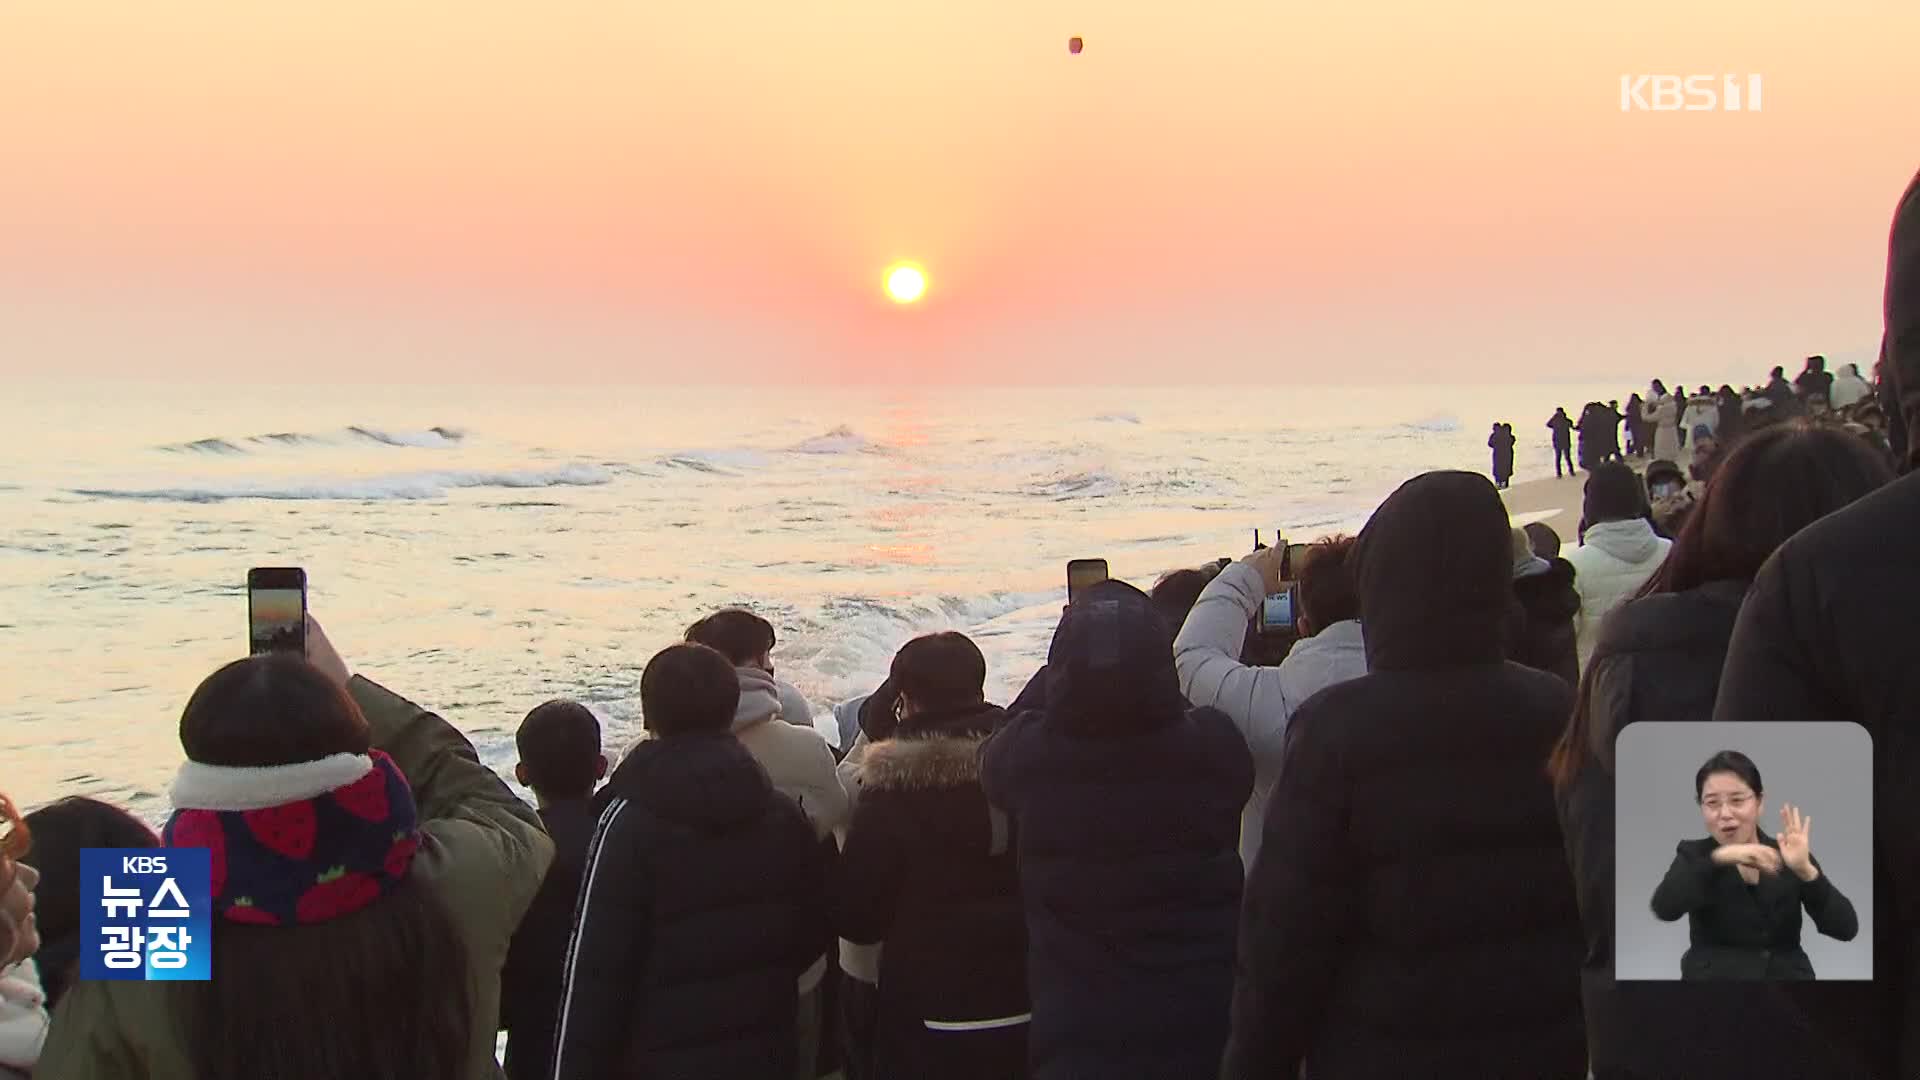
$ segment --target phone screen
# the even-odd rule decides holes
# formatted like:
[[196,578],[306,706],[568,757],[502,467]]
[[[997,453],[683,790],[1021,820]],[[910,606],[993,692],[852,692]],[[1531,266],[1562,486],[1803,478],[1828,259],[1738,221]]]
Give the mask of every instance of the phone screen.
[[1265,597],[1261,612],[1261,627],[1262,631],[1289,630],[1294,628],[1293,596],[1288,592]]
[[257,568],[250,571],[248,580],[250,653],[255,655],[276,651],[303,652],[306,609],[306,592],[304,572],[297,568]]
[[1068,598],[1070,604],[1081,590],[1109,579],[1108,563],[1103,559],[1081,559],[1071,561],[1068,565]]

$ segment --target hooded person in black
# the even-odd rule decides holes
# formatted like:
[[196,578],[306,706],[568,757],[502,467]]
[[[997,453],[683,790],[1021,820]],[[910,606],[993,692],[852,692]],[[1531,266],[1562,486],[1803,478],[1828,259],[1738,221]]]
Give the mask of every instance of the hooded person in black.
[[706,645],[672,645],[648,662],[640,689],[648,737],[628,754],[593,801],[599,811],[587,851],[582,890],[567,954],[551,1075],[557,1080],[631,1080],[692,1077],[792,1080],[797,1074],[798,979],[831,941],[826,909],[829,868],[813,829],[795,802],[776,791],[766,771],[730,731],[740,692],[733,663]]
[[1282,779],[1268,810],[1261,855],[1246,890],[1225,1078],[1307,1076],[1320,1080],[1422,1076],[1526,1080],[1577,1080],[1587,1073],[1577,980],[1581,928],[1544,761],[1571,708],[1573,691],[1562,679],[1503,660],[1513,569],[1508,518],[1499,496],[1483,477],[1440,471],[1415,478],[1389,497],[1364,528],[1354,555],[1370,673],[1317,694],[1295,714]]
[[1572,564],[1557,555],[1549,557],[1536,554],[1526,529],[1513,528],[1513,593],[1515,602],[1507,635],[1509,659],[1528,667],[1555,674],[1573,688],[1579,681],[1579,666],[1575,618],[1582,605]]
[[1240,816],[1255,780],[1251,753],[1229,717],[1212,709],[1188,710],[1180,692],[1169,633],[1146,594],[1113,580],[1082,591],[1057,628],[1048,657],[1046,709],[1016,715],[983,747],[982,778],[988,800],[1012,819],[1029,937],[1028,964],[1033,1013],[1029,1038],[1032,1075],[1043,1080],[1184,1080],[1216,1073],[1226,1035],[1242,869],[1238,851]]
[[897,721],[887,737],[869,743],[846,771],[855,805],[833,891],[834,924],[841,937],[858,944],[885,943],[880,963],[871,1075],[882,1080],[1009,1078],[1025,1075],[1027,1047],[1026,935],[1010,832],[1005,817],[989,807],[980,784],[979,748],[1005,721],[1004,711],[984,701],[985,658],[966,636],[951,632],[917,637],[895,655],[889,678],[875,697],[896,702]]
[[[1742,605],[1723,670],[1714,720],[1859,723],[1873,738],[1875,941],[1873,983],[1815,983],[1781,988],[1796,1019],[1829,1048],[1833,1065],[1823,1076],[1920,1077],[1920,801],[1912,796],[1912,778],[1920,772],[1920,666],[1914,663],[1913,613],[1920,608],[1920,458],[1909,443],[1905,477],[1796,534],[1767,561]],[[1920,175],[1915,176],[1902,198],[1892,226],[1885,296],[1885,372],[1900,405],[1898,422],[1911,438],[1920,420]]]

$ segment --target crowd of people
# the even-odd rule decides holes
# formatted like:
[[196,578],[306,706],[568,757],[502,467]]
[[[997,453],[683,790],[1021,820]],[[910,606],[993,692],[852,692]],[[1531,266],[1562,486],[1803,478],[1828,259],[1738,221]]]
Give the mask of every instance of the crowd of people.
[[[516,776],[538,800],[528,807],[447,721],[354,671],[314,621],[301,654],[264,654],[222,666],[195,689],[179,721],[183,764],[160,835],[110,805],[70,798],[20,817],[0,799],[0,1075],[68,1079],[598,1078],[1167,1078],[1901,1078],[1920,1075],[1920,812],[1898,787],[1914,771],[1920,679],[1903,618],[1920,599],[1920,481],[1903,436],[1920,418],[1920,179],[1895,218],[1882,377],[1905,478],[1866,440],[1810,415],[1747,425],[1700,483],[1697,503],[1671,538],[1654,528],[1654,492],[1601,429],[1559,422],[1593,439],[1578,545],[1564,552],[1552,529],[1514,528],[1495,486],[1471,472],[1424,473],[1388,496],[1357,537],[1323,537],[1295,562],[1283,545],[1163,576],[1150,593],[1116,580],[1081,589],[1064,609],[1044,664],[1007,708],[986,701],[987,661],[967,635],[945,631],[904,642],[874,693],[835,707],[838,744],[815,731],[811,703],[774,675],[775,626],[741,607],[717,611],[651,657],[639,683],[645,737],[610,756],[593,712],[566,699],[533,707],[519,728]],[[1712,719],[1859,722],[1875,735],[1875,983],[1615,983],[1612,741],[1623,725]],[[212,852],[213,979],[203,982],[76,982],[81,847],[206,847]],[[1295,631],[1278,661],[1251,648],[1267,597],[1292,596]],[[1655,396],[1651,453],[1676,439],[1678,400]],[[1797,403],[1850,394],[1813,365]]]

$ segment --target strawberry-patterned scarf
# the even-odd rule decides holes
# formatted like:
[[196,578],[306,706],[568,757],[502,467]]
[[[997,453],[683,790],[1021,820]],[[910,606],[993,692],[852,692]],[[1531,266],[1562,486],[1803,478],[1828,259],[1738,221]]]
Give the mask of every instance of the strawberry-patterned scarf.
[[418,845],[416,809],[408,783],[392,758],[374,749],[367,755],[339,754],[319,761],[264,768],[229,768],[186,762],[173,788],[174,811],[161,834],[165,847],[202,847],[210,850],[211,892],[215,913],[231,922],[282,927],[323,922],[361,910],[392,890],[405,876]]

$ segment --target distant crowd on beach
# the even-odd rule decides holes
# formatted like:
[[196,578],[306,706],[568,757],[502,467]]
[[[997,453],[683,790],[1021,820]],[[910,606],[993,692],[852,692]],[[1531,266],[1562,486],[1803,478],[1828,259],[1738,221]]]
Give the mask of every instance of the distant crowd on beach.
[[[356,671],[311,619],[302,650],[237,659],[202,680],[178,720],[183,763],[160,835],[112,805],[74,797],[20,815],[0,801],[0,1076],[63,1080],[512,1080],[1056,1078],[1295,1078],[1894,1080],[1920,1076],[1920,833],[1905,783],[1920,770],[1920,673],[1910,620],[1920,603],[1920,458],[1906,436],[1920,421],[1920,176],[1894,219],[1879,394],[1886,444],[1832,421],[1871,400],[1811,363],[1801,385],[1720,402],[1654,390],[1636,406],[1588,405],[1577,424],[1586,479],[1575,547],[1544,527],[1517,528],[1487,477],[1453,470],[1417,475],[1384,500],[1361,531],[1168,572],[1147,592],[1113,579],[1071,591],[1044,662],[1006,706],[986,701],[987,661],[974,640],[950,630],[904,640],[873,693],[833,705],[834,740],[814,728],[814,705],[776,675],[777,627],[746,606],[720,607],[650,655],[638,680],[645,736],[622,752],[586,706],[563,698],[534,706],[517,728],[519,798],[449,721]],[[1710,840],[1682,842],[1654,915],[1688,923],[1696,947],[1740,908],[1740,940],[1712,946],[1728,966],[1665,985],[1614,981],[1614,737],[1626,725],[1708,720],[1860,723],[1874,736],[1873,982],[1818,981],[1802,944],[1802,901],[1762,908],[1751,888],[1790,873],[1816,932],[1845,940],[1860,928],[1832,897],[1870,883],[1824,881],[1797,819],[1757,832],[1767,789],[1751,759],[1723,751],[1703,761],[1686,791]],[[208,849],[213,872],[210,982],[80,981],[80,849],[152,846]],[[1674,460],[1687,414],[1717,445],[1700,475],[1639,474],[1626,458]],[[1677,529],[1661,527],[1655,505],[1676,479],[1695,501]]]
[[[1550,433],[1556,478],[1592,471],[1600,463],[1632,459],[1666,463],[1691,481],[1703,483],[1729,446],[1745,433],[1796,418],[1837,425],[1866,440],[1893,460],[1900,451],[1890,441],[1887,417],[1890,384],[1878,366],[1872,383],[1862,377],[1857,364],[1844,364],[1837,374],[1828,372],[1824,355],[1806,357],[1804,369],[1789,383],[1783,366],[1773,367],[1766,385],[1735,390],[1724,383],[1717,391],[1703,384],[1690,397],[1683,385],[1670,392],[1662,379],[1653,380],[1646,396],[1631,394],[1623,411],[1619,401],[1587,402],[1576,419],[1559,407],[1544,425]],[[1492,453],[1491,471],[1497,488],[1508,489],[1514,474],[1516,438],[1511,424],[1496,422],[1487,444]]]

